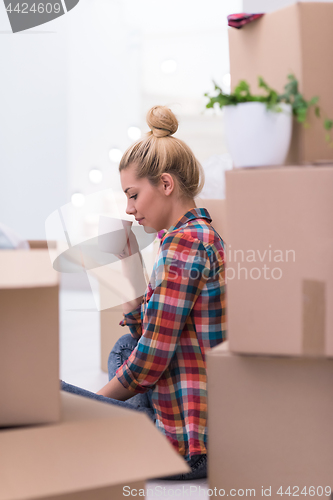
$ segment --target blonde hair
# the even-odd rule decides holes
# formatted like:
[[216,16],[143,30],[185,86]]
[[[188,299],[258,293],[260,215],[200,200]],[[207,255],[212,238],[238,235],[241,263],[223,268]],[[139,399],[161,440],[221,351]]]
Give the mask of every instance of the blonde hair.
[[178,121],[173,112],[167,106],[154,106],[147,113],[146,120],[150,130],[143,139],[136,142],[126,150],[119,164],[119,172],[127,168],[130,164],[135,164],[137,178],[146,178],[150,181],[152,185],[157,186],[160,181],[160,176],[164,173],[168,173],[175,177],[178,182],[181,195],[191,199],[197,196],[202,189],[204,182],[204,172],[202,167],[195,157],[190,148],[181,140],[171,136],[178,130]]

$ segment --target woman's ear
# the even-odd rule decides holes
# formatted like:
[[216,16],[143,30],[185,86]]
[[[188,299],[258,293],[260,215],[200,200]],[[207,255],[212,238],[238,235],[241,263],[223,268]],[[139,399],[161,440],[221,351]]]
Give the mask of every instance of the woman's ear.
[[163,193],[168,196],[174,191],[175,187],[175,183],[174,179],[172,175],[168,173],[163,173],[161,176],[161,178]]

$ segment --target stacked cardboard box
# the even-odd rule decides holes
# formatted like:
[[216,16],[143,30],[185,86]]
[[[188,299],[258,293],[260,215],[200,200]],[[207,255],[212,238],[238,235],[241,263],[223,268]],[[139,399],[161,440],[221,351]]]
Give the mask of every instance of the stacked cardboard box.
[[223,345],[211,351],[207,357],[208,372],[209,479],[211,488],[240,490],[254,489],[257,496],[261,495],[261,487],[272,488],[271,496],[276,499],[291,487],[291,493],[314,487],[320,497],[321,487],[332,487],[333,433],[330,418],[333,407],[333,235],[332,217],[333,209],[333,165],[324,167],[306,166],[246,169],[235,169],[226,173],[228,231],[227,262],[228,331],[230,350]]
[[[333,408],[333,222],[333,150],[326,146],[322,125],[311,117],[309,129],[297,128],[287,166],[263,168],[234,169],[226,172],[227,258],[228,342],[212,350],[207,356],[208,382],[209,478],[210,488],[225,491],[225,496],[269,496],[276,499],[286,496],[329,496],[332,485],[333,433],[330,418]],[[333,103],[330,89],[333,83],[332,67],[326,69],[327,45],[331,43],[332,31],[325,27],[333,21],[333,5],[325,3],[299,3],[265,16],[239,30],[229,29],[232,87],[241,79],[246,79],[254,89],[259,74],[272,86],[281,91],[288,72],[294,72],[307,99],[319,94],[322,106],[332,115]],[[332,162],[323,167],[314,165],[322,160]]]
[[0,250],[0,316],[1,320],[0,351],[1,382],[0,387],[0,426],[8,426],[49,423],[58,421],[60,417],[59,376],[59,309],[58,305],[59,285],[59,275],[53,270],[45,242],[30,242],[32,250]]
[[223,343],[208,354],[208,422],[209,444],[208,476],[210,489],[225,490],[225,496],[253,496],[260,497],[269,496],[275,500],[289,496],[328,497],[333,486],[332,470],[333,458],[333,433],[331,419],[333,408],[332,390],[333,386],[333,359],[300,357],[244,355],[231,352],[228,348],[227,343]]
[[333,162],[333,149],[327,146],[322,122],[325,116],[331,118],[333,114],[333,94],[330,90],[333,86],[333,66],[331,62],[331,52],[329,48],[333,43],[333,32],[331,28],[333,21],[333,4],[326,2],[298,2],[283,9],[265,15],[260,19],[246,25],[241,29],[229,28],[229,40],[231,83],[232,90],[242,78],[248,81],[253,93],[260,92],[258,85],[258,76],[262,76],[271,87],[282,93],[289,73],[293,73],[299,82],[299,88],[304,97],[308,100],[315,96],[319,96],[319,104],[323,112],[321,121],[316,118],[313,110],[307,120],[310,126],[306,129],[294,121],[292,144],[286,161],[287,165],[320,162]]
[[323,167],[285,167],[266,169],[237,169],[227,172],[227,206],[229,230],[229,240],[227,248],[228,267],[227,278],[228,282],[230,349],[235,352],[288,355],[333,356],[333,256],[333,227],[332,223],[333,205],[333,165]]
[[1,376],[0,393],[0,500],[105,500],[144,495],[145,479],[188,472],[189,468],[147,416],[141,413],[59,391],[59,316],[58,299],[59,289],[58,274],[53,270],[51,262],[57,249],[47,249],[46,242],[30,242],[31,250],[0,250],[0,311],[1,325],[0,346]]

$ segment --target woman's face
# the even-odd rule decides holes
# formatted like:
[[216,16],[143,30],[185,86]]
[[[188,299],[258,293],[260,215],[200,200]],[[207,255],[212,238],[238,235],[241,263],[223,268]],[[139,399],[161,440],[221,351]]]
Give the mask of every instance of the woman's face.
[[170,213],[171,205],[171,199],[170,195],[173,190],[173,186],[168,185],[170,180],[173,185],[172,178],[169,174],[163,174],[163,178],[166,179],[166,182],[161,181],[159,185],[155,187],[151,184],[147,178],[137,179],[135,173],[135,166],[132,164],[120,172],[120,175],[122,188],[127,197],[127,204],[126,213],[135,217],[147,230],[149,232],[148,228],[152,228],[156,231],[169,228]]

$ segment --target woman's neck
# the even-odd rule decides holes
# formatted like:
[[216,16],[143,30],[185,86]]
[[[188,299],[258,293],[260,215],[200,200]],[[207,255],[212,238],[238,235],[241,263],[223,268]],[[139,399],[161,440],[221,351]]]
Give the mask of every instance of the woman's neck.
[[174,225],[175,225],[178,220],[186,213],[190,210],[194,208],[197,208],[194,200],[187,200],[187,201],[183,203],[179,203],[175,204],[171,212],[167,222],[168,226],[164,229],[170,229],[168,228]]

